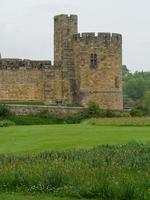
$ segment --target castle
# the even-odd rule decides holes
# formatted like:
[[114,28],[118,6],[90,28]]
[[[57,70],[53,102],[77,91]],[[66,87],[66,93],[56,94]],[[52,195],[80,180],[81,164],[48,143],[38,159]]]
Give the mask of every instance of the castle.
[[100,33],[97,34],[93,33],[78,33],[78,19],[76,15],[59,15],[54,17],[54,63],[52,66],[51,61],[36,61],[16,59],[0,59],[0,101],[24,101],[43,102],[49,105],[58,105],[75,104],[85,106],[91,101],[98,103],[101,108],[115,110],[123,110],[122,77],[122,37],[120,34]]

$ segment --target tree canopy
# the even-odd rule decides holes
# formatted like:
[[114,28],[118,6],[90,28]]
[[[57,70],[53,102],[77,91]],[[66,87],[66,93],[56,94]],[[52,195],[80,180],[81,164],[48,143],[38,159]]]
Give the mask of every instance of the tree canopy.
[[150,72],[146,72],[140,71],[142,72],[137,72],[131,73],[126,66],[123,66],[123,77],[124,95],[124,107],[129,107],[142,106],[149,110],[150,113]]

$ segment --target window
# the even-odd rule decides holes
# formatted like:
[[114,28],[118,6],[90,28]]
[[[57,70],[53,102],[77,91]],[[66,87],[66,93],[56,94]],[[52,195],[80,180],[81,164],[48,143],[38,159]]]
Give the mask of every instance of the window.
[[63,103],[63,101],[61,100],[56,100],[56,105],[62,105]]
[[97,54],[91,54],[91,68],[96,68],[97,66]]
[[115,77],[115,88],[119,88],[119,78],[117,77]]

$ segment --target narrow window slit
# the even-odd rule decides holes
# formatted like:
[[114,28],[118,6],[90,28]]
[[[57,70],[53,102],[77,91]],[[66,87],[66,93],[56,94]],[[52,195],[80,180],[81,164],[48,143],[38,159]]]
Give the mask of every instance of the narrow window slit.
[[96,68],[97,66],[97,54],[91,54],[91,63],[90,61],[91,65],[91,68]]

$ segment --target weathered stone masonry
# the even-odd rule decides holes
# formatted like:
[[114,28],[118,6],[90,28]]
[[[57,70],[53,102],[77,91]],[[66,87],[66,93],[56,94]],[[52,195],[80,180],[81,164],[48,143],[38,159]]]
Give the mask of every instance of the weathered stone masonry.
[[64,104],[77,104],[85,106],[91,101],[97,102],[101,108],[116,110],[123,110],[122,79],[122,37],[120,34],[100,33],[97,34],[93,33],[86,33],[78,34],[78,20],[76,15],[59,15],[54,17],[54,65],[52,65],[50,61],[37,61],[14,59],[0,59],[0,100],[15,101],[40,101],[50,105]]

